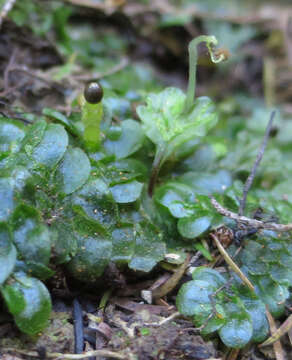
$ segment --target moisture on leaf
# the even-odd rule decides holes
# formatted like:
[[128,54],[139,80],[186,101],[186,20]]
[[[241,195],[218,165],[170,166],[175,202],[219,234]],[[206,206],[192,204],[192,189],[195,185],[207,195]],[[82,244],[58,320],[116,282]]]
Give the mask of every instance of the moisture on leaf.
[[129,267],[135,270],[149,272],[159,261],[163,260],[166,250],[165,244],[161,238],[162,235],[157,228],[148,222],[142,222],[138,224],[135,230],[136,235],[135,238],[135,244],[134,253],[130,262],[129,263]]
[[120,264],[128,263],[131,259],[134,253],[135,249],[135,233],[133,227],[125,225],[120,228],[117,228],[113,230],[111,235],[112,237],[113,248],[112,255],[112,259],[115,263]]
[[220,328],[219,333],[221,339],[225,345],[234,348],[241,348],[245,346],[252,338],[253,330],[251,319],[249,314],[241,307],[236,304],[230,302],[226,304],[226,310],[228,313],[229,318],[226,324]]
[[16,273],[14,276],[14,281],[4,286],[1,291],[9,310],[14,316],[15,323],[21,331],[30,335],[35,335],[42,331],[47,325],[51,310],[51,301],[49,293],[44,284],[37,279],[29,277],[22,273]]
[[4,178],[0,178],[0,196],[1,200],[0,215],[0,221],[4,221],[8,219],[10,216],[15,206],[14,193],[14,182],[12,178],[8,177],[2,177]]
[[190,187],[184,184],[177,181],[178,182],[169,182],[158,188],[155,193],[155,201],[167,208],[174,217],[179,218],[185,217],[193,214],[191,207],[189,207],[187,203],[194,203],[195,199],[194,193]]
[[136,201],[140,196],[142,190],[143,184],[135,180],[130,182],[118,184],[111,187],[110,186],[110,190],[113,196],[114,200],[118,203],[130,203]]
[[18,150],[19,148],[19,144],[25,135],[25,130],[23,126],[15,121],[8,119],[1,119],[0,117],[0,152],[6,152],[11,151],[13,146],[14,151]]
[[10,231],[8,227],[5,223],[0,223],[0,285],[3,284],[13,270],[15,265],[16,259],[16,251],[15,247],[12,242],[11,235]]
[[66,150],[68,143],[68,136],[66,132],[62,126],[57,124],[49,124],[46,129],[43,137],[40,143],[33,149],[32,156],[38,163],[43,164],[49,168],[53,168],[59,161],[63,156]]
[[66,194],[71,194],[85,184],[89,176],[91,169],[90,163],[88,158],[84,152],[79,148],[69,148],[66,152],[62,161],[57,169],[56,177],[59,189]]
[[49,261],[51,250],[51,242],[49,230],[45,225],[40,222],[39,214],[36,209],[27,205],[20,205],[15,211],[12,218],[13,236],[14,242],[22,258],[28,261],[35,261],[47,265]]
[[179,219],[178,224],[178,230],[181,235],[186,238],[191,239],[195,238],[199,236],[205,232],[210,226],[211,225],[212,217],[208,216],[209,215],[204,216],[192,215],[192,216]]
[[110,262],[112,249],[112,244],[109,238],[98,235],[94,236],[83,236],[77,234],[77,244],[79,251],[72,259],[68,264],[67,268],[69,271],[75,278],[84,282],[95,282],[103,273],[108,263]]

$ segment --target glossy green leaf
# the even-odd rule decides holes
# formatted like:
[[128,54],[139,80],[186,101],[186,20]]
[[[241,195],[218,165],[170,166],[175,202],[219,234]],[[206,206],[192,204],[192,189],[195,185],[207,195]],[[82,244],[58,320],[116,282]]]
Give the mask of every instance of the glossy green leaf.
[[115,126],[113,125],[107,130],[106,135],[109,140],[116,141],[121,137],[122,133],[122,127],[117,125]]
[[125,98],[118,96],[114,93],[109,93],[111,94],[105,94],[105,96],[103,99],[103,104],[109,109],[111,113],[119,119],[124,120],[128,118],[132,115],[131,108],[131,103]]
[[124,227],[114,229],[112,232],[112,239],[113,249],[111,257],[112,261],[119,264],[128,263],[131,259],[134,253],[135,249],[135,236],[134,229],[129,226],[122,226]]
[[117,160],[109,165],[115,167],[117,171],[122,172],[123,177],[126,174],[131,174],[131,178],[135,178],[138,180],[142,181],[146,181],[147,180],[148,170],[144,163],[138,160],[131,158],[125,158],[127,159],[123,159]]
[[[214,309],[211,304],[197,304],[194,308],[194,312],[193,321],[196,327],[200,326],[204,326],[204,327],[201,333],[206,335],[214,332],[222,327],[228,320],[228,314],[226,314],[222,305],[218,304],[215,305]],[[214,311],[216,308],[216,312]]]
[[[211,295],[215,293],[216,290],[224,285],[226,281],[217,271],[204,267],[198,267],[192,274],[193,280],[183,285],[179,292],[177,300],[177,305],[179,305],[179,311],[184,311],[188,315],[193,315],[193,320],[196,326],[200,326],[204,325],[204,329],[203,333],[207,334],[216,331],[228,321],[228,315],[225,311],[223,306],[214,297],[214,305],[216,308],[216,313],[214,313],[214,309],[211,300]],[[213,316],[210,316],[213,312]]]
[[105,268],[111,260],[112,246],[111,241],[107,238],[99,235],[93,236],[95,237],[87,236],[77,235],[78,252],[67,265],[67,268],[72,275],[77,279],[83,282],[89,282],[87,283],[95,282],[104,272]]
[[5,301],[6,305],[8,309],[11,314],[16,315],[20,313],[25,309],[26,305],[24,297],[22,292],[17,289],[16,287],[9,284],[6,284],[6,285],[0,288],[1,293]]
[[229,172],[225,170],[220,170],[213,174],[202,172],[189,172],[184,174],[180,179],[180,180],[188,185],[197,193],[206,195],[210,195],[214,193],[222,193],[232,184],[232,180],[231,176]]
[[254,241],[249,241],[246,247],[240,255],[240,258],[242,262],[248,269],[250,274],[255,275],[260,275],[265,274],[269,272],[269,269],[267,265],[264,261],[258,261],[263,259],[263,250],[262,245]]
[[6,303],[10,311],[14,316],[15,323],[21,331],[30,335],[39,334],[47,325],[51,310],[51,301],[49,293],[47,289],[42,282],[34,278],[29,277],[22,273],[16,273],[14,276],[15,279],[13,283],[5,286],[1,290]]
[[15,206],[14,193],[14,181],[12,178],[6,177],[2,177],[4,178],[0,178],[0,197],[1,201],[0,212],[0,221],[6,221],[10,216]]
[[55,271],[51,269],[47,266],[42,263],[38,262],[30,261],[26,261],[24,268],[25,268],[25,273],[29,274],[30,276],[38,278],[40,280],[46,280],[52,277],[55,273]]
[[179,312],[184,315],[191,316],[195,315],[197,306],[206,305],[210,305],[210,298],[209,296],[213,294],[216,289],[213,285],[208,283],[207,281],[199,280],[193,280],[186,283],[181,287],[177,296],[176,303]]
[[102,225],[106,227],[110,227],[115,224],[116,218],[116,211],[117,209],[111,194],[107,185],[104,180],[100,178],[92,177],[88,181],[81,189],[76,192],[72,199],[72,204],[76,205],[77,207],[82,208],[88,217],[95,220]]
[[86,237],[87,236],[93,236],[91,237],[100,236],[106,237],[110,234],[109,233],[106,226],[99,221],[91,218],[91,217],[87,215],[87,214],[81,206],[75,205],[73,206],[72,207],[73,213],[71,213],[71,216],[75,216],[72,218],[73,222],[73,227],[75,231],[76,232],[81,234]]
[[158,229],[148,222],[142,222],[136,226],[135,231],[136,235],[135,238],[135,246],[134,253],[130,262],[129,267],[133,269],[145,272],[149,272],[158,262],[163,260],[166,250],[165,242],[163,242],[161,237],[162,235],[158,230]]
[[91,166],[89,160],[87,156],[81,149],[77,148],[69,148],[66,152],[63,159],[57,168],[57,172],[56,177],[59,189],[66,194],[71,194],[85,184],[89,176],[91,170]]
[[205,267],[202,266],[197,268],[193,271],[192,276],[193,280],[200,280],[208,282],[211,285],[216,289],[224,285],[226,281],[224,277],[217,271],[216,270]]
[[22,166],[17,166],[12,169],[11,170],[11,177],[13,178],[14,182],[14,188],[16,193],[21,193],[24,188],[27,184],[32,175],[26,167]]
[[279,284],[284,285],[282,286],[290,287],[292,284],[292,273],[291,269],[281,265],[281,263],[274,263],[276,264],[271,264],[269,268],[269,273],[272,279]]
[[28,156],[32,155],[34,149],[41,141],[44,135],[47,125],[47,124],[44,120],[40,120],[33,124],[29,129],[26,134],[26,135],[22,141],[21,145],[22,151],[23,149]]
[[52,252],[57,264],[69,262],[70,258],[75,255],[77,251],[77,238],[74,231],[73,226],[71,219],[65,218],[61,218],[54,222],[53,222],[50,228],[50,231],[52,239],[52,245],[53,247]]
[[13,146],[15,150],[14,151],[18,150],[19,148],[19,144],[25,135],[25,129],[21,126],[12,120],[4,118],[2,120],[0,117],[0,153],[3,152],[7,152],[11,150],[11,146]]
[[244,297],[242,300],[244,304],[246,310],[249,315],[251,320],[253,329],[252,340],[255,342],[261,342],[268,336],[269,332],[269,325],[268,321],[266,317],[266,309],[264,304],[261,300],[257,299],[248,298]]
[[15,247],[12,243],[11,239],[11,235],[8,226],[4,223],[0,223],[0,285],[3,284],[13,270],[15,265],[16,259],[16,251]]
[[267,305],[269,310],[273,316],[278,317],[283,314],[285,307],[285,302],[289,295],[288,287],[278,284],[274,281],[268,276],[258,276],[256,277],[251,277],[252,282],[255,286],[255,290],[260,299]]
[[40,143],[33,149],[32,156],[38,163],[43,164],[49,168],[53,168],[60,160],[63,156],[66,150],[68,143],[68,136],[66,132],[62,126],[57,124],[49,124],[46,129],[43,137]]
[[227,323],[220,328],[219,333],[221,339],[226,346],[234,348],[241,348],[245,346],[252,338],[253,330],[251,319],[249,314],[241,307],[233,303],[227,303],[225,306],[225,310],[228,314],[229,319],[228,319]]
[[191,239],[195,238],[199,236],[205,232],[210,226],[211,225],[212,217],[208,216],[203,216],[199,217],[196,215],[192,215],[192,216],[179,219],[178,224],[178,230],[181,235],[186,238]]
[[47,265],[49,261],[51,250],[51,241],[49,231],[46,225],[40,223],[39,215],[35,208],[25,205],[20,205],[15,211],[12,218],[13,236],[14,242],[22,258],[28,261],[38,262]]
[[130,182],[115,185],[109,188],[113,196],[114,200],[118,203],[130,203],[135,201],[140,197],[143,186],[143,184],[135,180]]
[[45,115],[52,118],[60,123],[71,133],[78,136],[80,133],[80,132],[73,122],[71,121],[63,114],[62,113],[50,108],[44,108],[42,112]]
[[140,124],[136,121],[130,119],[124,120],[121,124],[121,134],[119,138],[115,140],[108,139],[104,142],[104,146],[108,153],[115,155],[116,158],[119,159],[125,158],[134,153],[142,146],[144,137]]
[[155,200],[160,204],[169,209],[169,210],[173,217],[180,218],[185,217],[193,214],[192,208],[187,203],[194,203],[195,199],[194,193],[190,187],[186,185],[179,182],[168,182],[168,183],[158,188],[155,192]]

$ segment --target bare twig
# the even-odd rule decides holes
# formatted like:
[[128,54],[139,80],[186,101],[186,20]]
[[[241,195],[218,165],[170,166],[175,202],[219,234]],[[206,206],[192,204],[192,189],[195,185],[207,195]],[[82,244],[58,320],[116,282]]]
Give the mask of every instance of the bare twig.
[[292,315],[290,315],[280,327],[274,331],[270,337],[265,341],[261,344],[260,343],[259,347],[262,347],[273,344],[274,343],[277,341],[292,328]]
[[[130,358],[130,354],[128,355],[123,355],[116,352],[111,351],[107,350],[91,350],[93,351],[89,351],[82,354],[73,354],[51,353],[47,353],[46,356],[47,358],[56,359],[74,360],[85,359],[94,356],[101,356],[108,357],[114,359],[128,360]],[[25,355],[27,356],[39,358],[39,353],[36,351],[28,351],[15,348],[2,348],[1,351],[4,352],[13,352]]]
[[210,234],[213,239],[214,240],[219,251],[224,258],[226,262],[232,269],[248,287],[251,291],[254,291],[254,287],[247,277],[245,276],[239,268],[233,261],[223,247],[215,234],[212,233]]
[[33,122],[25,118],[18,114],[22,114],[20,113],[13,113],[3,110],[1,110],[0,113],[1,116],[8,118],[10,118],[22,121],[23,122],[26,124],[30,124]]
[[176,318],[183,316],[178,312],[176,312],[174,313],[168,317],[161,320],[161,321],[153,323],[144,323],[145,326],[158,327],[159,327],[175,319]]
[[152,294],[154,299],[160,298],[166,295],[174,289],[184,274],[189,264],[190,257],[191,256],[187,255],[186,259],[182,265],[178,267],[174,273],[162,286],[157,288],[158,289],[153,290]]
[[229,353],[227,358],[225,359],[228,360],[236,360],[238,357],[240,350],[241,349],[232,349],[230,353]]
[[244,187],[242,200],[240,201],[240,205],[238,213],[239,216],[242,216],[245,208],[247,195],[250,188],[252,184],[258,167],[262,159],[268,140],[272,126],[273,121],[276,113],[274,110],[271,114],[265,133],[264,138],[258,153],[252,169],[245,183]]
[[14,48],[10,57],[7,65],[4,71],[4,88],[6,91],[9,87],[9,74],[12,67],[14,66],[16,57],[18,53],[18,52],[17,48]]
[[[283,348],[281,343],[279,339],[277,341],[273,343],[274,353],[275,351],[276,360],[285,360],[285,357]],[[267,317],[270,327],[271,334],[274,335],[277,331],[277,330],[274,318],[272,316],[268,310],[268,308],[266,308],[266,313]]]
[[240,216],[237,214],[226,209],[221,205],[218,203],[214,197],[211,197],[211,202],[213,206],[217,211],[219,213],[222,215],[232,219],[239,223],[241,223],[249,226],[253,228],[260,229],[273,230],[279,232],[283,232],[292,231],[292,224],[279,224],[271,222],[265,222],[258,220],[249,218],[244,216]]
[[7,15],[14,5],[16,1],[17,0],[6,0],[3,6],[2,7],[0,14],[0,28],[2,24],[4,19],[5,19]]

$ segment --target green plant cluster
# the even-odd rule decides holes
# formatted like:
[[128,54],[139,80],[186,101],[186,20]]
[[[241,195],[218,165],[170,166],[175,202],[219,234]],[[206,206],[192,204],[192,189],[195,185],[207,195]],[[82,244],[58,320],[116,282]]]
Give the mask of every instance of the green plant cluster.
[[[43,116],[29,126],[5,117],[0,118],[0,290],[5,303],[19,329],[29,334],[38,333],[46,326],[51,308],[50,295],[43,282],[52,277],[59,264],[76,281],[94,284],[102,277],[109,263],[113,261],[121,270],[129,268],[137,272],[150,272],[169,253],[197,247],[206,232],[224,222],[231,227],[230,222],[217,214],[210,202],[209,195],[214,195],[221,204],[232,211],[237,211],[242,189],[242,183],[254,160],[267,117],[265,112],[255,112],[248,123],[238,116],[232,118],[225,108],[252,107],[245,99],[236,99],[235,103],[216,109],[212,101],[206,97],[195,98],[195,83],[190,82],[187,94],[173,87],[145,94],[145,104],[137,108],[138,120],[133,116],[131,109],[134,102],[144,100],[138,91],[129,88],[146,74],[137,67],[124,70],[127,75],[115,76],[104,82],[104,98],[100,104],[88,104],[82,101],[82,113],[75,113],[68,117],[52,109],[44,109]],[[268,327],[265,315],[265,304],[276,317],[281,314],[289,294],[291,263],[291,248],[285,236],[281,238],[272,233],[266,233],[247,241],[237,261],[255,286],[255,294],[246,289],[234,273],[233,281],[214,270],[198,269],[193,273],[193,280],[183,285],[179,293],[177,303],[179,311],[193,318],[196,326],[206,325],[202,331],[206,334],[217,331],[225,344],[231,347],[241,347],[250,341],[260,341],[267,335]],[[276,137],[277,150],[268,149],[261,169],[257,175],[254,189],[248,196],[248,216],[260,206],[269,213],[274,212],[281,222],[289,222],[292,213],[289,177],[292,169],[287,164],[284,173],[281,161],[292,155],[285,130]],[[212,54],[215,37],[203,37]],[[190,45],[194,61],[189,64],[195,70],[196,54]],[[210,254],[201,246],[202,253],[210,259]],[[277,168],[274,163],[275,158],[279,164]],[[119,94],[113,91],[119,87]]]
[[[195,270],[192,275],[193,279],[182,286],[177,297],[177,305],[180,312],[185,315],[192,317],[195,325],[203,327],[202,334],[208,334],[218,331],[222,341],[229,347],[241,348],[251,341],[260,342],[264,340],[269,333],[269,326],[266,316],[266,307],[275,318],[284,314],[286,300],[290,297],[289,289],[292,284],[291,270],[292,260],[291,244],[288,236],[278,236],[274,232],[266,231],[262,236],[246,241],[244,248],[236,262],[240,265],[243,272],[253,284],[255,288],[254,292],[246,287],[235,273],[231,272],[227,276],[223,276],[216,270],[200,267]],[[229,251],[231,255],[235,253],[235,249],[232,245]]]
[[[30,333],[38,332],[44,325],[50,311],[50,299],[48,291],[38,279],[45,280],[54,274],[53,264],[66,264],[68,272],[81,281],[93,282],[102,275],[105,268],[110,261],[121,265],[126,264],[133,270],[150,271],[157,262],[163,259],[165,247],[160,230],[150,220],[140,207],[140,200],[143,184],[146,180],[147,169],[141,161],[128,157],[141,147],[143,142],[143,133],[138,122],[130,119],[126,120],[118,127],[108,129],[108,135],[100,152],[87,154],[81,149],[82,143],[69,134],[62,125],[41,120],[26,128],[8,119],[1,119],[1,170],[0,187],[1,209],[1,291],[10,311],[14,315],[17,325],[24,331]],[[77,124],[72,124],[72,132],[76,134]],[[35,305],[29,310],[27,309],[33,300]],[[44,314],[40,318],[38,312]],[[38,318],[37,325],[34,318]]]
[[[157,220],[157,215],[143,203],[151,203],[143,187],[148,181],[148,174],[151,162],[152,144],[146,140],[146,135],[158,146],[163,145],[163,162],[184,143],[192,137],[205,135],[209,128],[216,123],[216,115],[210,100],[206,98],[198,99],[188,116],[181,116],[185,103],[185,96],[180,89],[170,88],[155,96],[149,94],[146,107],[141,106],[138,111],[141,115],[142,124],[135,120],[126,117],[120,124],[111,123],[116,104],[109,93],[101,104],[89,104],[83,101],[81,117],[69,118],[51,109],[44,109],[44,114],[51,120],[39,119],[32,125],[25,127],[10,119],[1,118],[1,169],[0,188],[1,208],[0,217],[2,233],[1,240],[1,293],[19,328],[28,334],[37,333],[44,327],[50,311],[50,296],[42,281],[54,275],[54,267],[59,264],[66,264],[67,272],[80,281],[95,282],[103,273],[110,261],[122,267],[126,265],[136,271],[149,272],[159,261],[163,260],[167,247],[167,233],[157,226],[164,222]],[[157,118],[156,112],[161,112],[161,119]],[[156,133],[157,139],[151,137]]]

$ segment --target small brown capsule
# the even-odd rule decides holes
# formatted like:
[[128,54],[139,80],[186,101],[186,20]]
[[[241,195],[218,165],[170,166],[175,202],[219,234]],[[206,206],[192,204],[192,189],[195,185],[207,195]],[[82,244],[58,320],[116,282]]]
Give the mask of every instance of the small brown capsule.
[[215,55],[218,59],[221,55],[223,57],[223,61],[224,61],[228,60],[231,56],[231,54],[229,50],[225,48],[219,48],[215,50]]
[[95,104],[99,103],[102,99],[103,95],[103,90],[101,86],[98,82],[92,82],[88,84],[87,84],[84,91],[84,97],[87,102],[91,104]]

